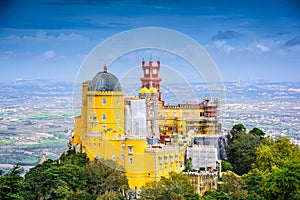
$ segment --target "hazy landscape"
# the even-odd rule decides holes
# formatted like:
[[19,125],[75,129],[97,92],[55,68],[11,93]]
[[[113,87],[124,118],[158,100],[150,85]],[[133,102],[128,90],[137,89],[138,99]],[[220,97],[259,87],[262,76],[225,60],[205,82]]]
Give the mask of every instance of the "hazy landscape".
[[[69,81],[22,80],[18,81],[4,82],[0,83],[0,162],[0,169],[6,169],[14,165],[19,164],[23,166],[31,166],[36,165],[41,154],[45,152],[47,158],[57,158],[62,152],[68,148],[68,142],[72,136],[73,126],[73,118],[75,114],[72,108],[73,94],[73,82]],[[247,81],[243,82],[225,82],[226,92],[226,100],[222,110],[220,110],[220,118],[224,129],[230,130],[234,124],[241,123],[249,130],[255,127],[262,129],[273,137],[279,135],[283,135],[287,136],[295,143],[300,144],[300,82],[290,82]],[[205,83],[191,83],[192,86],[198,98],[204,98],[209,95]],[[170,91],[165,90],[164,100],[168,103],[174,103],[176,100]],[[184,92],[184,88],[180,84],[176,84],[177,92]],[[131,87],[124,85],[123,90],[128,91]]]

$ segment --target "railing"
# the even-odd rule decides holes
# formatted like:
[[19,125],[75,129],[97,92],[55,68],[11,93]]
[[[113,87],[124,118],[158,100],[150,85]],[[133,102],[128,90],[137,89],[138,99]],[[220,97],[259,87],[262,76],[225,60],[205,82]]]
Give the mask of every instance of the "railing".
[[148,148],[144,151],[147,153],[157,153],[166,152],[175,151],[179,151],[179,147],[163,147],[161,148]]
[[199,172],[184,172],[182,173],[190,176],[217,176],[219,175],[215,172],[211,172],[201,171]]

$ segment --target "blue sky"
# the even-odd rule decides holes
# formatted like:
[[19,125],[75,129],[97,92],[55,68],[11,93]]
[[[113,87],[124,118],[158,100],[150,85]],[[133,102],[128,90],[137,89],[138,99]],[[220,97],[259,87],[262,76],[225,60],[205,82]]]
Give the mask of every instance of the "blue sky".
[[[207,1],[193,1],[119,0],[13,0],[0,3],[0,81],[14,80],[18,78],[29,79],[47,79],[74,80],[83,60],[96,45],[113,35],[126,30],[143,27],[160,27],[172,29],[181,32],[194,39],[206,49],[218,67],[222,77],[225,81],[246,80],[299,81],[300,67],[300,4],[291,0],[263,1],[259,0],[245,1],[238,0],[220,1],[215,0]],[[160,55],[160,61],[164,63],[164,58]],[[136,60],[138,65],[142,58]]]

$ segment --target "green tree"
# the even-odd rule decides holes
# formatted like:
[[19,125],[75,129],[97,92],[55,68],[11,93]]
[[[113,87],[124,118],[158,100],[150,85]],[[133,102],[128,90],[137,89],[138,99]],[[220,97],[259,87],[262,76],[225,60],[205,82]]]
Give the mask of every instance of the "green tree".
[[205,200],[231,200],[232,198],[231,196],[226,193],[225,193],[221,191],[209,191],[207,192],[206,192],[203,198],[200,199],[203,200],[201,199]]
[[44,172],[48,169],[51,168],[52,165],[56,165],[54,161],[52,160],[46,160],[46,161],[32,168],[25,174],[24,185],[23,185],[21,193],[24,198],[30,200],[39,199],[39,197],[44,197],[47,192],[49,186],[50,187],[52,186],[46,183],[47,178],[48,178],[46,173]]
[[262,172],[255,168],[248,172],[248,173],[243,175],[242,177],[246,184],[246,189],[248,190],[249,196],[257,196],[253,199],[259,199],[258,197],[263,198],[264,194],[264,192],[262,189],[262,184],[263,176],[264,176]]
[[231,135],[229,139],[229,142],[231,142],[235,139],[241,134],[242,134],[246,133],[246,129],[243,124],[235,124],[231,130],[230,131],[230,135]]
[[291,161],[295,161],[300,157],[300,153],[299,148],[297,145],[290,143],[289,139],[285,137],[279,137],[274,140],[267,138],[263,141],[263,145],[262,145],[257,149],[255,166],[253,166],[263,172],[272,172],[272,169],[275,169],[280,168],[286,164],[286,163]]
[[107,191],[103,194],[98,196],[97,199],[98,200],[119,200],[123,198],[116,192],[114,191]]
[[74,149],[71,149],[65,152],[59,157],[58,162],[61,164],[71,164],[76,165],[82,167],[86,165],[89,161],[88,157],[87,157],[86,153],[76,153]]
[[293,200],[300,199],[300,162],[295,162],[297,163],[291,163],[284,167],[276,169],[268,176],[264,179],[263,184],[263,189],[266,195],[267,199],[288,199]]
[[86,178],[87,180],[86,172],[83,167],[80,167],[76,165],[69,164],[63,165],[59,165],[54,162],[52,164],[44,162],[44,163],[33,168],[25,175],[23,194],[26,199],[61,199],[66,198],[70,195],[79,190],[85,189],[86,185]]
[[87,173],[87,184],[86,188],[87,192],[91,193],[92,194],[101,195],[105,193],[107,191],[112,191],[116,192],[120,194],[125,190],[128,189],[128,181],[124,173],[124,169],[115,162],[111,160],[108,160],[100,159],[89,163],[85,166],[85,169]]
[[186,172],[189,172],[193,170],[192,167],[192,158],[186,158],[185,161],[185,169],[182,171]]
[[249,172],[251,168],[251,165],[255,162],[256,158],[256,149],[261,145],[261,141],[259,137],[249,134],[243,133],[229,144],[227,148],[227,154],[228,160],[233,166],[233,171],[239,175],[245,174]]
[[19,192],[22,187],[23,183],[23,178],[20,176],[21,170],[19,165],[15,166],[6,173],[5,174],[2,170],[0,176],[0,200],[21,200],[22,198],[19,194]]
[[265,134],[261,129],[255,127],[254,129],[253,127],[253,129],[249,131],[249,133],[255,135],[253,136],[257,136],[261,138],[261,139],[264,138]]
[[69,200],[94,200],[96,199],[96,195],[94,195],[90,194],[83,190],[78,190],[75,192],[73,192],[67,195],[66,199]]
[[48,160],[43,163],[32,168],[29,171],[25,176],[24,185],[22,189],[22,195],[26,200],[41,199],[45,200],[50,199],[78,199],[95,200],[98,195],[102,195],[107,191],[112,191],[120,194],[128,188],[128,181],[124,174],[124,170],[112,160],[101,160],[92,162],[88,162],[86,154],[82,153],[75,154],[74,150],[69,150],[68,152],[63,154],[59,159],[54,161]]
[[227,161],[223,160],[221,160],[221,171],[224,172],[229,171],[233,171],[233,167],[231,163]]
[[190,182],[189,178],[185,175],[183,174],[179,174],[172,172],[171,172],[169,178],[163,177],[162,177],[160,181],[156,182],[150,182],[146,183],[146,185],[142,187],[141,194],[141,199],[154,200],[160,200],[191,199],[199,199],[200,197],[199,195],[195,193],[194,189]]
[[246,185],[243,179],[239,176],[233,172],[229,171],[227,172],[222,173],[222,183],[219,190],[223,192],[228,194],[236,199],[238,199],[241,195],[243,196],[247,196],[247,190],[245,190]]
[[[300,152],[299,147],[291,143],[288,138],[283,137],[279,137],[274,140],[267,138],[263,140],[263,144],[258,148],[256,154],[257,154],[255,163],[252,170],[248,174],[244,176],[245,181],[246,181],[250,194],[255,194],[261,196],[263,195],[266,199],[300,199],[300,190],[299,186],[300,174]],[[258,189],[259,186],[262,189]]]

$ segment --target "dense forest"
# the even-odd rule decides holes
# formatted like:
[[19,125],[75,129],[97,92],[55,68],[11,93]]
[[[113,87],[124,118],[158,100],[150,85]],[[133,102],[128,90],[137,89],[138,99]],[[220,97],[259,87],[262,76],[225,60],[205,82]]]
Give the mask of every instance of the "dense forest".
[[[248,132],[242,124],[235,124],[231,130],[228,140],[229,142],[226,150],[228,157],[227,161],[222,161],[222,176],[219,181],[218,190],[207,192],[204,197],[200,197],[194,190],[187,177],[182,174],[171,173],[169,178],[163,177],[160,181],[156,182],[148,183],[141,189],[140,199],[182,200],[186,199],[191,200],[210,200],[214,199],[241,200],[247,200],[300,199],[300,151],[299,147],[291,143],[288,138],[280,137],[273,139],[266,137],[261,129],[255,128]],[[95,200],[102,200],[126,199],[126,192],[128,189],[128,182],[123,169],[113,161],[100,159],[95,161],[89,161],[85,153],[75,153],[72,149],[64,153],[56,160],[48,160],[30,169],[23,178],[21,166],[15,166],[7,172],[0,171],[0,200],[34,200],[61,199],[74,200],[78,199]]]

